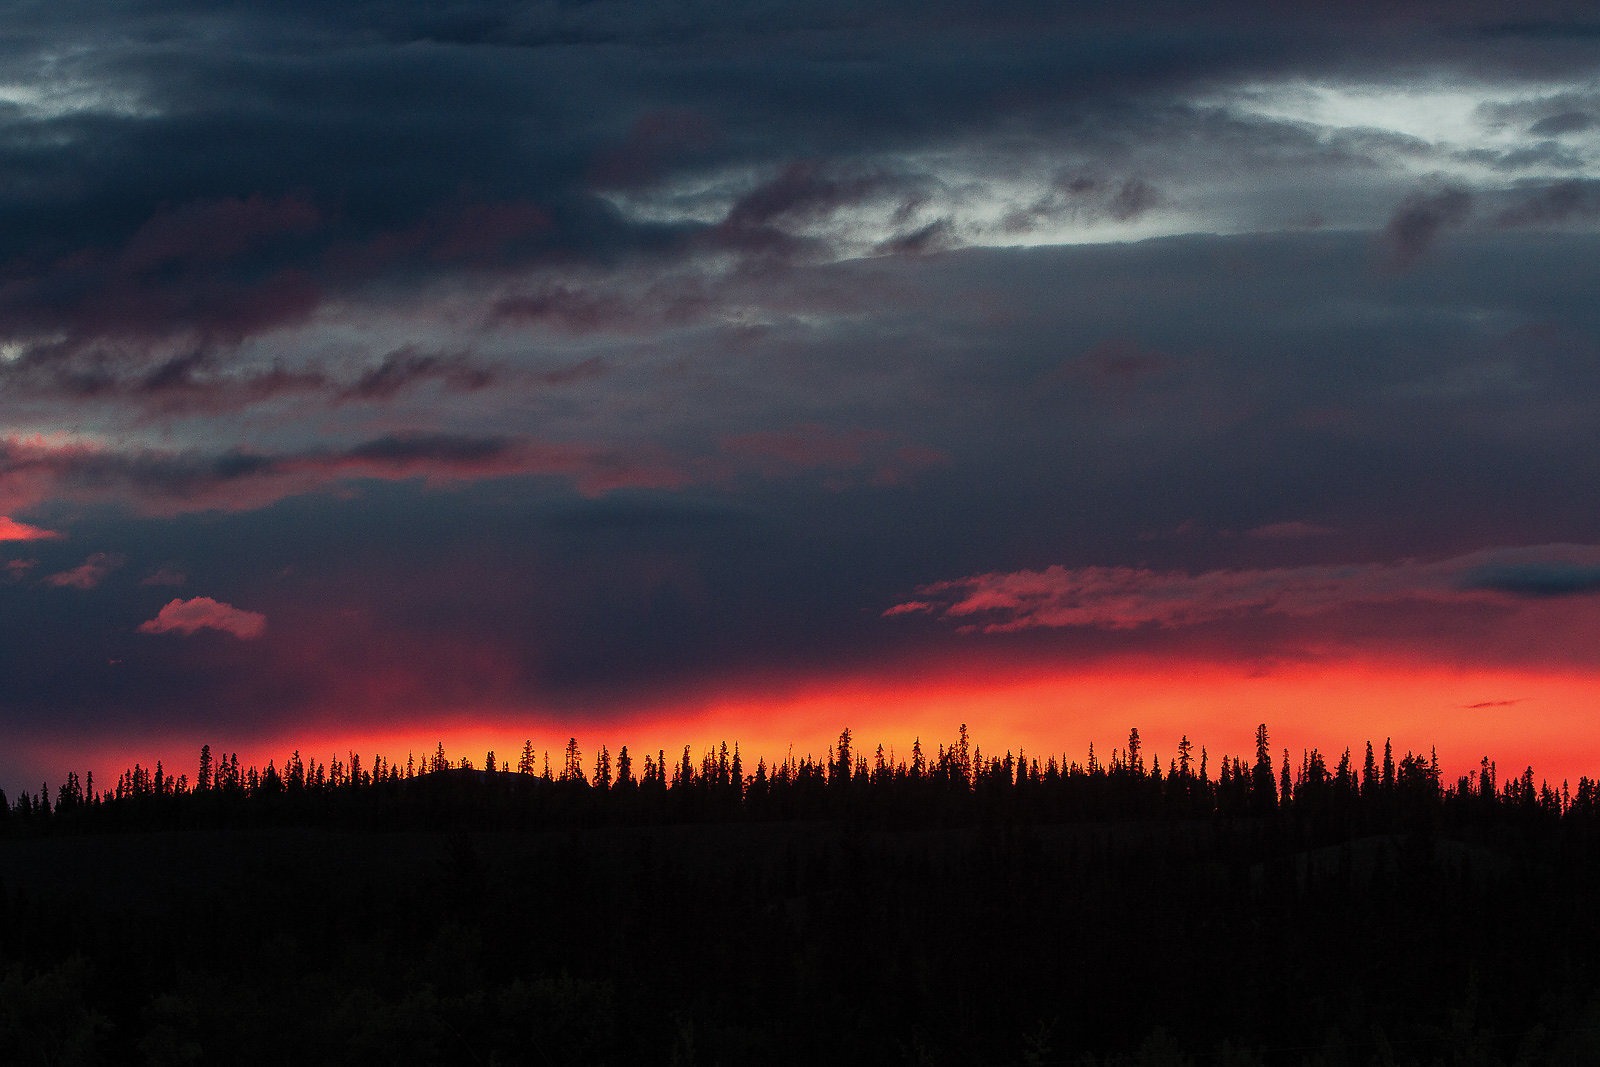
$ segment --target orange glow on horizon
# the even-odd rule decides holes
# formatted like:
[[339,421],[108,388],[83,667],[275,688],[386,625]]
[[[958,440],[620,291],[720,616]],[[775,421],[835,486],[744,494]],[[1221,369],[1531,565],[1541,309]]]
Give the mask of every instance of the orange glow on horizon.
[[1255,669],[1217,663],[1128,661],[1075,669],[1010,667],[997,671],[801,680],[784,687],[763,683],[677,701],[616,707],[606,718],[563,724],[538,711],[487,710],[413,716],[387,729],[344,731],[325,723],[272,735],[150,736],[138,746],[40,745],[31,754],[37,764],[82,772],[92,766],[101,789],[135,761],[194,777],[198,748],[208,742],[216,755],[236,751],[244,765],[282,764],[292,750],[324,763],[357,752],[368,770],[376,753],[403,767],[410,752],[421,765],[441,742],[452,761],[466,756],[481,768],[488,750],[514,767],[526,739],[559,770],[567,738],[576,736],[588,771],[603,744],[614,758],[626,744],[639,774],[647,752],[676,764],[687,744],[694,762],[723,742],[740,747],[747,772],[761,759],[777,763],[790,754],[824,756],[846,725],[869,762],[880,742],[896,761],[907,760],[918,737],[930,758],[967,723],[974,743],[988,756],[1021,750],[1031,757],[1084,761],[1090,743],[1103,758],[1126,744],[1129,727],[1139,728],[1146,758],[1160,757],[1164,770],[1182,735],[1209,752],[1213,775],[1221,755],[1253,755],[1255,725],[1267,722],[1276,763],[1286,747],[1295,768],[1303,751],[1316,746],[1331,767],[1348,746],[1358,767],[1369,739],[1380,754],[1386,738],[1392,738],[1395,757],[1436,747],[1446,782],[1476,770],[1483,755],[1497,762],[1502,780],[1528,766],[1554,784],[1600,775],[1600,737],[1592,728],[1600,686],[1590,674],[1506,669],[1462,669],[1375,662]]

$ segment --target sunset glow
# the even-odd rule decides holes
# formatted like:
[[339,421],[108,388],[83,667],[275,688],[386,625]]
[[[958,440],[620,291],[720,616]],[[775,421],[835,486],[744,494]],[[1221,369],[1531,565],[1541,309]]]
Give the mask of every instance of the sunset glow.
[[920,741],[929,759],[967,723],[974,744],[990,757],[1021,753],[1031,760],[1085,764],[1090,744],[1103,761],[1127,744],[1129,729],[1138,728],[1147,759],[1174,760],[1181,736],[1212,759],[1253,753],[1256,725],[1268,723],[1276,765],[1286,748],[1293,769],[1313,746],[1332,767],[1346,748],[1359,769],[1369,740],[1380,757],[1387,740],[1397,757],[1436,753],[1445,783],[1478,771],[1481,759],[1490,757],[1503,777],[1531,766],[1545,779],[1574,784],[1600,764],[1600,742],[1590,728],[1596,714],[1596,685],[1587,672],[1415,667],[1389,662],[1242,670],[1209,662],[1132,660],[1080,671],[1019,668],[919,674],[890,680],[866,677],[759,687],[626,708],[621,719],[550,729],[551,714],[437,709],[386,729],[338,728],[275,734],[236,729],[226,734],[150,734],[133,745],[83,739],[24,752],[24,758],[77,770],[110,769],[167,760],[167,773],[193,775],[202,743],[264,769],[297,751],[308,761],[349,763],[352,752],[370,772],[375,755],[396,766],[425,765],[441,744],[450,760],[484,768],[487,753],[514,769],[526,741],[559,772],[568,737],[576,737],[589,773],[602,745],[614,757],[627,746],[638,774],[646,755],[677,765],[686,745],[695,766],[725,743],[738,748],[748,773],[793,757],[826,757],[848,726],[856,752],[873,762],[879,744],[890,762],[909,762],[913,742]]

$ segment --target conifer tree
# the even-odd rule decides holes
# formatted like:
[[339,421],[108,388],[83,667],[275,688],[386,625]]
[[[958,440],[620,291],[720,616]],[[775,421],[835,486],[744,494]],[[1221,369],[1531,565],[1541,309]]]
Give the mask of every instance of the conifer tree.
[[1269,745],[1269,737],[1266,723],[1258,724],[1256,735],[1256,756],[1251,772],[1251,807],[1258,813],[1269,813],[1277,807],[1277,792]]

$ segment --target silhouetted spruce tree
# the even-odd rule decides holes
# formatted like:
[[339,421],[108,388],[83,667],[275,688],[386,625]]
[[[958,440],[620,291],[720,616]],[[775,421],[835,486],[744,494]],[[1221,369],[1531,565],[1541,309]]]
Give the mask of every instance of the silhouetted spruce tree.
[[1250,787],[1252,809],[1258,813],[1270,813],[1277,808],[1277,792],[1269,745],[1269,737],[1266,723],[1258,724],[1256,735],[1256,755],[1251,774]]
[[842,782],[848,782],[850,778],[853,767],[851,730],[846,726],[840,733],[835,750],[835,758],[830,768],[830,778],[835,778]]

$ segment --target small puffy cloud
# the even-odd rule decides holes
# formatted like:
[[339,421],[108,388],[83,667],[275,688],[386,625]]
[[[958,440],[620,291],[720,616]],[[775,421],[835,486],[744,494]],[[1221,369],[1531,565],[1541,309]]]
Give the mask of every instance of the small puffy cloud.
[[140,585],[145,586],[176,586],[183,585],[188,577],[181,571],[171,567],[163,566],[141,580]]
[[86,590],[95,588],[113,571],[122,565],[124,561],[122,556],[102,552],[92,554],[78,567],[49,575],[42,580],[47,584],[56,587]]
[[174,632],[190,635],[202,629],[215,629],[246,640],[260,637],[265,631],[266,617],[260,613],[241,609],[209,597],[196,597],[189,599],[175,599],[167,603],[154,618],[143,623],[137,628],[138,632],[156,634]]
[[62,537],[59,533],[16,521],[6,516],[0,516],[0,541],[28,541],[54,539]]

